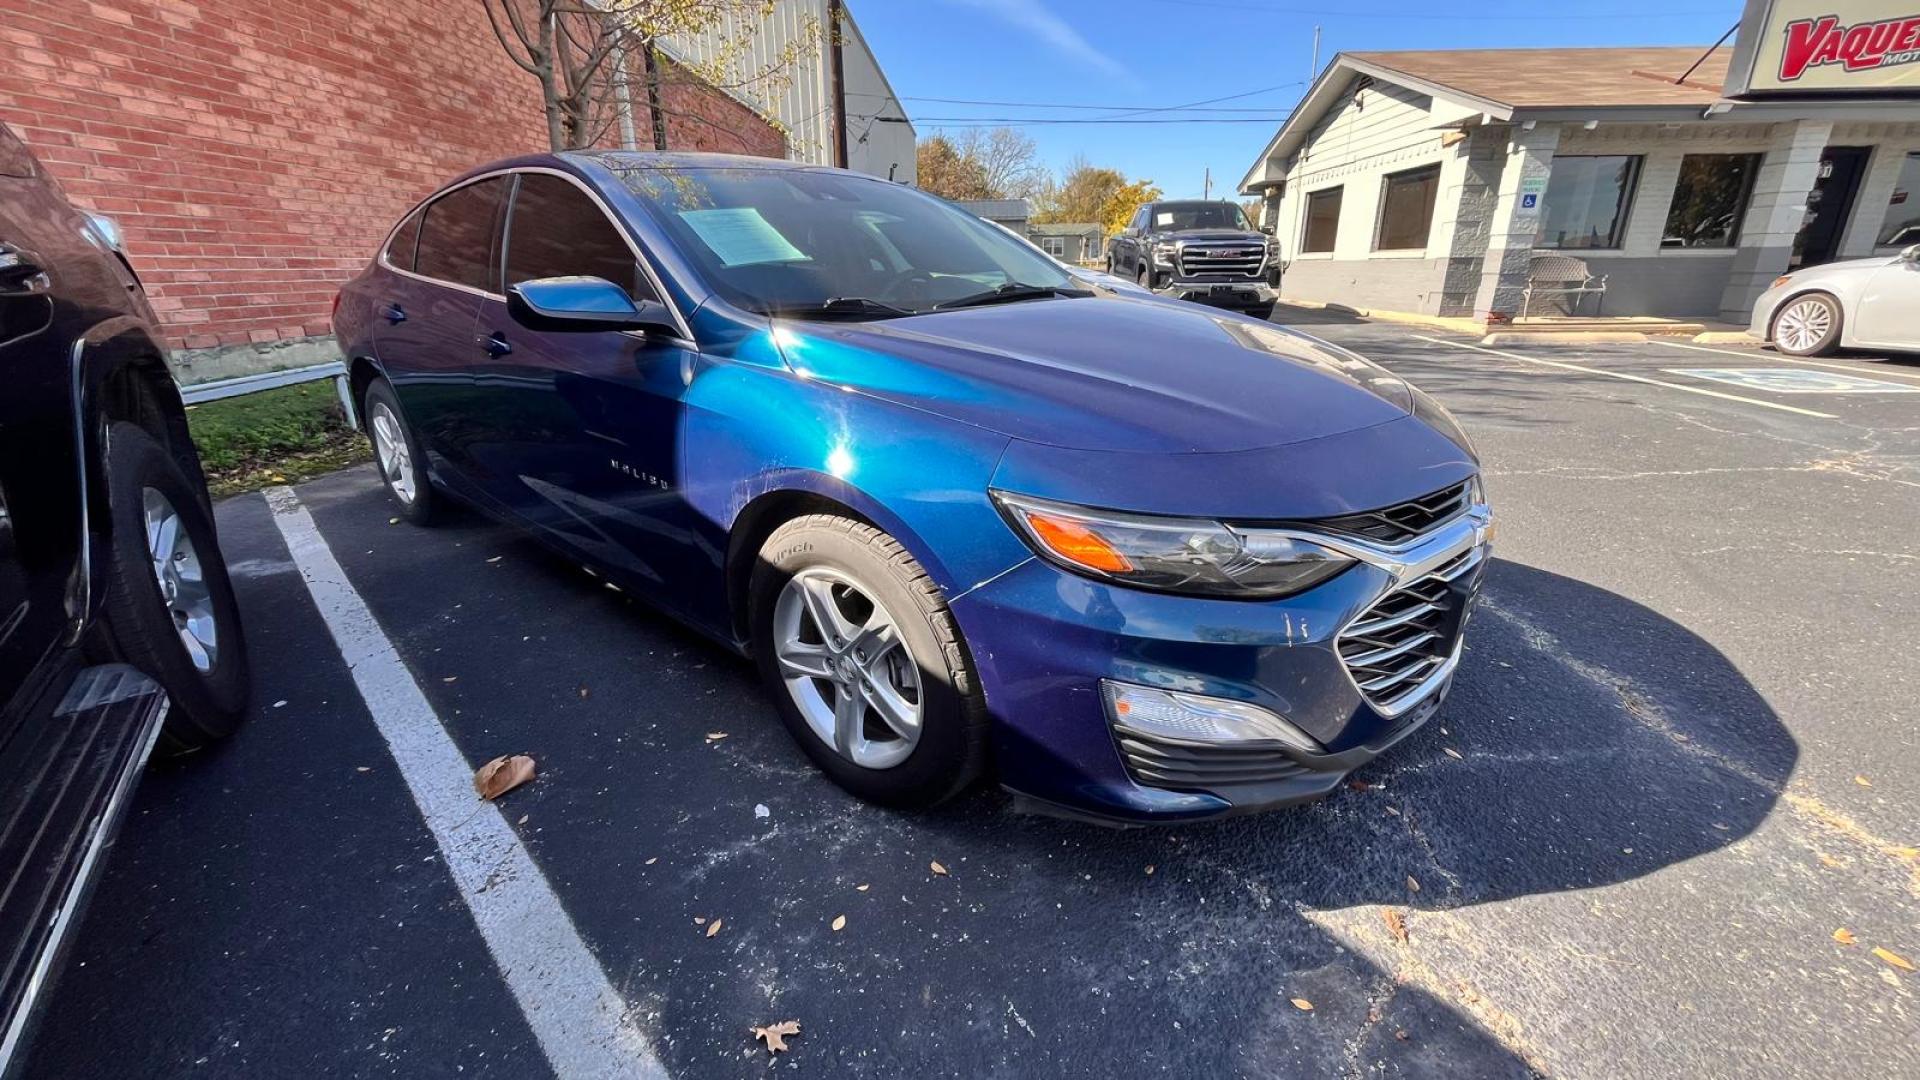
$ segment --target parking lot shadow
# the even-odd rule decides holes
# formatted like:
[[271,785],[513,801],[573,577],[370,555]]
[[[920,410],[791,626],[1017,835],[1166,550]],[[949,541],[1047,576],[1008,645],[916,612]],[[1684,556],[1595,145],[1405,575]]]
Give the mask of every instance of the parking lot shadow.
[[[787,735],[749,666],[517,534],[464,513],[434,531],[397,530],[371,476],[345,476],[301,489],[327,539],[469,760],[522,749],[539,758],[541,779],[509,797],[508,813],[610,979],[639,1010],[670,1073],[689,1077],[763,1070],[745,1025],[798,1017],[804,1032],[781,1072],[820,1077],[1527,1076],[1551,1064],[1502,1010],[1525,1011],[1506,985],[1469,986],[1425,952],[1431,913],[1625,882],[1730,845],[1764,821],[1798,755],[1793,741],[1731,662],[1683,626],[1606,589],[1505,560],[1494,563],[1453,696],[1438,716],[1329,800],[1267,814],[1168,829],[1114,830],[1027,814],[989,785],[933,811],[908,814],[863,805],[821,777]],[[169,1027],[217,1032],[247,1021],[228,1012],[201,1016],[175,1011]],[[1402,913],[1412,944],[1392,943],[1376,905]],[[412,1025],[460,1030],[462,1017],[413,1016]],[[278,613],[248,611],[266,632]]]

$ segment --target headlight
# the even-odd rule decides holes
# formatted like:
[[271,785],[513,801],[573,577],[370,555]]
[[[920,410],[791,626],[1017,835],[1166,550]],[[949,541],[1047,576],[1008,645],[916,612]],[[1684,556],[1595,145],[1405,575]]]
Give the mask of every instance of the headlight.
[[1355,560],[1306,539],[1271,530],[1233,528],[1213,520],[1136,515],[1090,509],[994,491],[994,499],[1039,555],[1073,572],[1134,587],[1189,595],[1244,599],[1268,599],[1300,592],[1343,572]]
[[1152,250],[1153,258],[1156,264],[1163,265],[1171,265],[1177,252],[1177,245],[1168,243],[1166,244],[1156,244]]

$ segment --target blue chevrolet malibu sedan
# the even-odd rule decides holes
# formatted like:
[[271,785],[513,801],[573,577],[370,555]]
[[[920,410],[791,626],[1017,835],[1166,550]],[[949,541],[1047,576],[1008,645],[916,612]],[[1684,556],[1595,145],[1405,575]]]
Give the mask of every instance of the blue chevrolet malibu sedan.
[[1313,799],[1432,716],[1449,687],[1488,548],[1490,521],[1470,443],[1438,404],[1383,369],[1343,349],[1236,314],[1096,287],[1006,234],[914,189],[835,169],[726,156],[574,153],[507,160],[461,176],[409,213],[337,301],[335,324],[384,482],[408,519],[425,524],[449,498],[511,523],[757,662],[784,724],[817,765],[856,795],[891,805],[924,807],[986,776],[1064,813],[1131,822],[1192,819]]

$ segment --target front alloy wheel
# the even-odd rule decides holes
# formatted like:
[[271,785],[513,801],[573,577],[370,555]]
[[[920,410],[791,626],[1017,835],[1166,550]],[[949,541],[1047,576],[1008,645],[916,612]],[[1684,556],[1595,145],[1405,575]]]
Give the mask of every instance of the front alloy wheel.
[[1831,351],[1840,336],[1841,313],[1837,302],[1823,294],[1816,293],[1793,299],[1776,317],[1773,335],[1775,344],[1782,352],[1794,355],[1821,355]]
[[160,491],[149,486],[141,491],[146,541],[153,571],[165,609],[194,668],[203,674],[211,672],[217,659],[219,646],[218,621],[214,613],[212,595],[195,546],[172,502]]
[[894,617],[870,592],[850,577],[829,568],[812,568],[789,579],[775,604],[773,644],[786,688],[812,732],[844,759],[866,769],[887,769],[906,759],[918,744],[921,731],[921,684],[918,664],[900,634]]

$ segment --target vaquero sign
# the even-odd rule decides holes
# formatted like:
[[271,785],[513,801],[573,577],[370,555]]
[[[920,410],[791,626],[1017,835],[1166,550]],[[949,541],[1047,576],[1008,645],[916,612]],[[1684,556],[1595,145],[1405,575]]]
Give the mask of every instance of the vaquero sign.
[[1728,97],[1920,97],[1920,0],[1747,0],[1724,90]]

